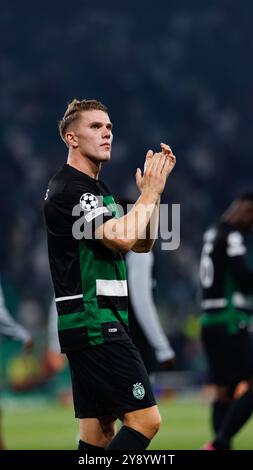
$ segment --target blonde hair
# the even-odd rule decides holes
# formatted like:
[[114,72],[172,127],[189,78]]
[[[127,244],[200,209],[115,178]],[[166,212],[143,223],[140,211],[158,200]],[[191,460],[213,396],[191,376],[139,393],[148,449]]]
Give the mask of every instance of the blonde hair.
[[81,100],[73,99],[68,105],[67,109],[63,117],[58,124],[60,135],[64,142],[66,143],[65,139],[65,135],[70,124],[79,118],[82,111],[99,110],[103,111],[107,114],[107,107],[100,102],[96,100],[91,99],[85,100],[87,99]]

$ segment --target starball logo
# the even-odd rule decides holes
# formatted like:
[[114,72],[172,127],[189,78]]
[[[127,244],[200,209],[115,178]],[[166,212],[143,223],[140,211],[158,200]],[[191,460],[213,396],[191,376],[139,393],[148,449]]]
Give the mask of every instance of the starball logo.
[[[159,215],[153,204],[149,206],[138,204],[138,211],[134,219],[134,232],[138,240],[142,240],[149,238],[154,239],[161,238],[161,249],[165,251],[170,251],[177,250],[180,245],[180,204],[160,204],[159,210]],[[87,239],[102,239],[103,235],[96,233],[96,229],[112,217],[116,217],[117,219],[132,210],[134,204],[127,204],[125,212],[121,204],[111,203],[105,206],[102,196],[96,196],[89,193],[86,193],[81,196],[79,203],[73,207],[72,215],[75,219],[72,228],[72,235],[76,240]],[[106,227],[106,238],[111,240],[122,237],[122,224],[120,235],[117,223]],[[129,218],[124,217],[124,238],[133,239],[133,220],[129,224]],[[143,230],[141,220],[147,220],[146,230]],[[157,231],[157,219],[158,215],[160,223]]]

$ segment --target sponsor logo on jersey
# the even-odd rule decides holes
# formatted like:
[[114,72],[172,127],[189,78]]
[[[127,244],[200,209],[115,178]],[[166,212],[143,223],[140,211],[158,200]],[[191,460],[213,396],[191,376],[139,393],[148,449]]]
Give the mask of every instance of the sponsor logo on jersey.
[[104,213],[105,213],[109,212],[107,208],[103,206],[104,207],[99,207],[95,209],[90,211],[89,213],[84,216],[87,222],[89,222],[98,216]]
[[141,400],[144,398],[145,394],[145,390],[143,385],[141,384],[143,383],[137,383],[133,385],[132,391],[135,398]]

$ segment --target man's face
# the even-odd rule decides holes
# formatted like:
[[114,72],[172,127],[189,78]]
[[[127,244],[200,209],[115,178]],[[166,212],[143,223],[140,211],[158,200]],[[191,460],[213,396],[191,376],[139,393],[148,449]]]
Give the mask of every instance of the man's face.
[[108,114],[100,110],[90,110],[88,111],[83,111],[80,117],[76,123],[73,131],[75,135],[75,139],[76,143],[75,147],[78,148],[83,157],[87,157],[96,162],[102,162],[110,160],[113,135],[112,134],[112,124],[110,121]]

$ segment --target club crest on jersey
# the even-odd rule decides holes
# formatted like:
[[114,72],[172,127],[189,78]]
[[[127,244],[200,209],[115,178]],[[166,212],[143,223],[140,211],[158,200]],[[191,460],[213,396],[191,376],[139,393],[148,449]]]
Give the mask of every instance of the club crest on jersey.
[[94,195],[90,193],[84,193],[80,198],[80,205],[82,209],[86,211],[90,211],[96,209],[98,206],[98,198]]
[[145,394],[145,390],[143,385],[141,384],[143,383],[137,383],[133,385],[132,391],[135,398],[140,400],[144,398]]

